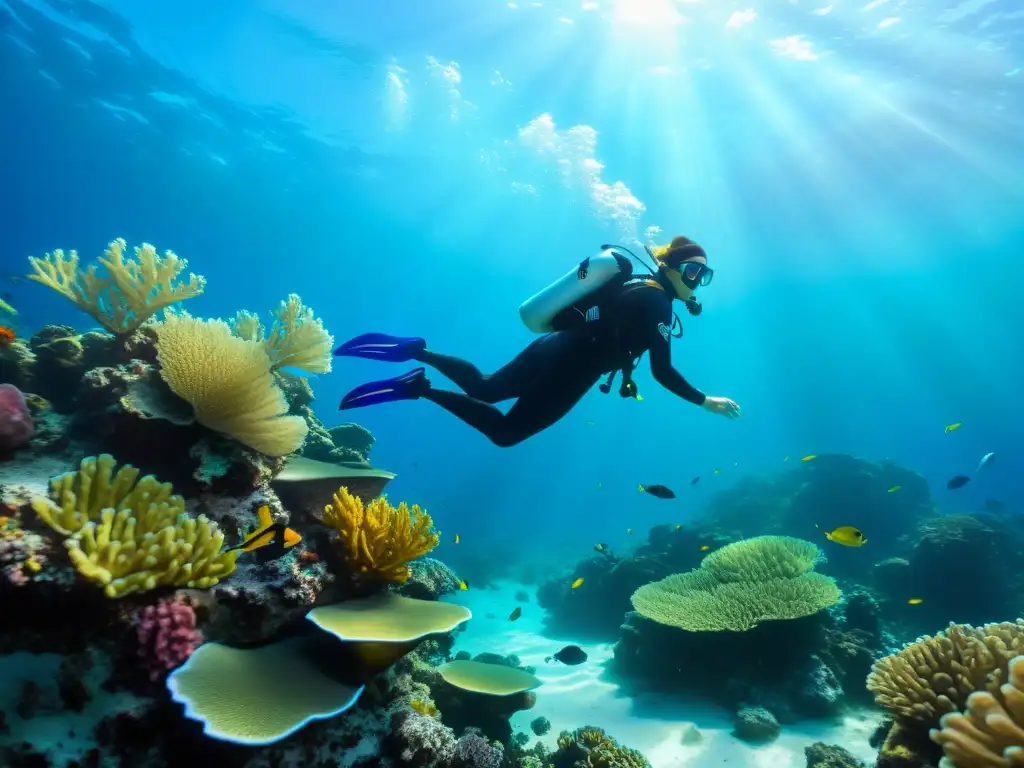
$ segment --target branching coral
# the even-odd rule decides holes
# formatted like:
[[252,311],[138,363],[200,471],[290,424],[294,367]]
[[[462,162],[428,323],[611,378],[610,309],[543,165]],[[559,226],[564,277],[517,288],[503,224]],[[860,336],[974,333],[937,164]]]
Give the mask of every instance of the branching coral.
[[268,337],[264,338],[264,328],[258,315],[243,310],[237,313],[231,325],[234,334],[246,340],[262,343],[272,363],[272,368],[293,367],[313,373],[327,373],[331,371],[333,338],[310,308],[306,307],[298,295],[290,294],[273,313],[275,318]]
[[66,256],[60,248],[42,258],[29,257],[34,273],[30,278],[60,293],[114,334],[125,335],[132,333],[157,312],[175,303],[200,295],[205,287],[204,277],[189,274],[187,283],[178,283],[178,277],[187,268],[187,262],[168,250],[161,256],[148,242],[134,249],[135,258],[124,259],[126,241],[119,238],[108,244],[104,257],[98,261],[106,270],[106,276],[100,276],[94,264],[84,271],[78,269],[79,259],[77,252],[73,250]]
[[325,507],[323,522],[336,529],[339,534],[338,542],[343,555],[350,565],[360,575],[404,584],[410,577],[408,562],[429,553],[439,542],[439,533],[434,530],[432,518],[417,505],[410,507],[403,501],[398,507],[391,506],[383,496],[366,505],[342,486],[334,495],[333,502]]
[[787,537],[764,536],[733,543],[709,555],[695,571],[670,576],[639,588],[631,598],[634,609],[644,617],[665,625],[692,631],[746,631],[765,621],[792,619],[813,614],[838,602],[842,594],[833,579],[809,570],[824,558],[813,543]]
[[1024,656],[1017,656],[1008,663],[1009,682],[1000,686],[997,696],[988,691],[976,691],[967,698],[965,713],[948,713],[941,718],[940,729],[931,731],[931,738],[943,747],[945,757],[940,764],[940,768],[1007,768],[1024,765]]
[[600,727],[585,726],[573,732],[563,731],[557,740],[558,750],[550,757],[555,765],[575,765],[584,768],[650,768],[650,764],[640,752],[620,744]]
[[183,498],[171,494],[172,487],[148,475],[135,483],[139,471],[127,466],[114,473],[114,459],[108,455],[82,460],[79,472],[65,474],[51,480],[51,493],[61,505],[44,498],[34,498],[32,505],[37,514],[58,533],[72,536],[64,542],[72,562],[82,576],[104,587],[107,596],[113,598],[162,586],[209,588],[233,572],[238,552],[222,552],[224,537],[216,525],[202,516],[193,519],[185,513]]
[[155,325],[158,340],[157,347],[162,377],[174,393],[191,404],[197,421],[208,428],[225,434],[246,445],[270,456],[283,456],[298,450],[309,428],[301,417],[287,415],[288,403],[273,378],[270,359],[261,344],[233,335],[229,326],[221,320],[200,320],[184,314],[169,314],[165,320]]
[[978,690],[996,694],[1007,675],[1007,668],[1011,659],[1024,651],[1024,620],[1019,619],[1013,623],[986,624],[979,628],[954,624],[936,635],[922,638],[893,654],[875,662],[867,681],[867,687],[875,696],[876,702],[902,720],[930,727],[935,726],[942,715],[963,709],[970,694]]

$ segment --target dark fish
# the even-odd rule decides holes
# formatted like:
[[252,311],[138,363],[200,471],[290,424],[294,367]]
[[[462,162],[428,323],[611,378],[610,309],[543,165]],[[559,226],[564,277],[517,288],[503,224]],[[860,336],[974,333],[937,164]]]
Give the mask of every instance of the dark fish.
[[964,475],[957,475],[949,480],[947,483],[947,488],[953,490],[961,488],[970,482],[971,477]]
[[663,485],[655,485],[645,486],[641,484],[638,487],[638,492],[645,492],[659,499],[674,499],[676,496],[672,490]]
[[700,476],[696,476],[691,480],[690,485],[693,486],[697,484],[700,480]]
[[517,620],[522,614],[522,608],[518,605],[511,613],[508,620],[513,622]]
[[546,658],[545,661],[549,662],[553,659],[567,665],[572,666],[578,665],[587,661],[587,655],[579,646],[573,645],[569,645],[560,650],[552,656]]

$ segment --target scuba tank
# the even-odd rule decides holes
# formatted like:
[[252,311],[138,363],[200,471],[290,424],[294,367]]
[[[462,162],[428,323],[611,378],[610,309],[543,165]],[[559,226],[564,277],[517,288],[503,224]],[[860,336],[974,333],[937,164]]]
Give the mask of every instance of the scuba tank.
[[623,282],[632,276],[632,265],[628,258],[620,254],[611,246],[606,246],[597,256],[587,257],[562,277],[525,301],[519,308],[520,315],[527,328],[536,333],[548,333],[558,329],[575,319],[581,322],[589,322],[599,319],[598,303],[584,301],[590,296],[614,281]]

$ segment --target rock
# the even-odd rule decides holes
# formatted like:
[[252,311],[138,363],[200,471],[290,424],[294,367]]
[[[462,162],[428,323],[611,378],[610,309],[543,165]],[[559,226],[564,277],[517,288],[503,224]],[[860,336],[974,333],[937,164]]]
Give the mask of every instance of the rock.
[[530,727],[534,734],[538,736],[544,736],[551,730],[551,722],[546,717],[539,717],[530,722]]
[[805,754],[807,762],[807,768],[864,768],[864,764],[842,747],[833,745],[828,745],[822,742],[817,742],[805,748]]
[[798,709],[805,715],[809,717],[826,717],[836,714],[842,706],[843,688],[835,674],[817,655],[812,655],[811,660],[811,667],[805,683],[800,689],[797,699]]
[[411,574],[409,580],[398,590],[402,595],[419,599],[436,600],[441,596],[459,591],[459,577],[449,567],[439,560],[427,557],[423,557],[409,563]]
[[742,740],[752,742],[763,742],[773,740],[779,735],[781,728],[780,724],[771,712],[762,708],[743,708],[736,714],[735,729],[734,734]]
[[681,730],[680,743],[685,746],[697,744],[701,742],[703,737],[696,725],[691,722],[683,722],[681,725]]

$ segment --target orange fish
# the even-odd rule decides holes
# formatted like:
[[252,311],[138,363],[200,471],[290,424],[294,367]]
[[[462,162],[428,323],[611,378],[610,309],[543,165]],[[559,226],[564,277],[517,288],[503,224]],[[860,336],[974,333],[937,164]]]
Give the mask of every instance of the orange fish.
[[0,326],[0,349],[5,348],[15,341],[17,337],[15,331],[6,326]]
[[239,544],[226,551],[239,550],[249,552],[259,549],[264,549],[263,555],[269,559],[280,557],[290,548],[301,541],[302,537],[295,531],[281,523],[274,523],[268,506],[260,506],[257,512],[259,520],[258,527]]
[[300,561],[305,562],[315,562],[319,560],[319,555],[311,550],[304,550],[299,556]]

